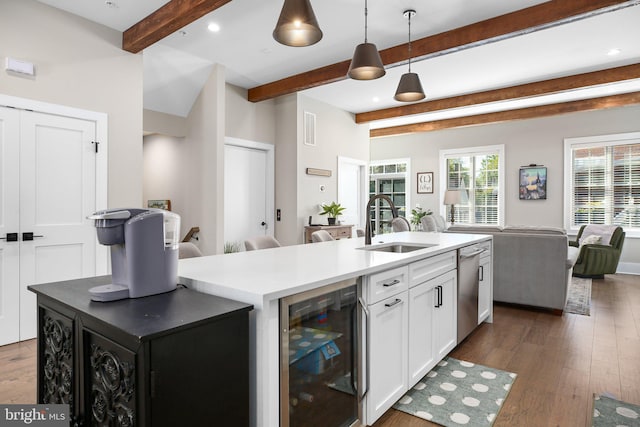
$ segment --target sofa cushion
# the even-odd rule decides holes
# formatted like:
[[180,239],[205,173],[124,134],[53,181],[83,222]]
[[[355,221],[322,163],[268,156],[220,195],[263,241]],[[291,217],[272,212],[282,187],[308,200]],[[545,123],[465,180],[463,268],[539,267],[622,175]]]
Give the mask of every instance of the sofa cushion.
[[514,226],[505,226],[503,229],[504,232],[517,233],[542,234],[565,234],[565,230],[562,228],[541,226],[512,225]]
[[496,226],[483,226],[463,224],[461,225],[451,225],[446,231],[461,233],[482,233],[487,234],[498,233],[502,231],[502,227]]
[[566,264],[566,268],[568,269],[572,268],[575,264],[579,255],[580,249],[576,247],[570,246],[568,246],[568,250]]

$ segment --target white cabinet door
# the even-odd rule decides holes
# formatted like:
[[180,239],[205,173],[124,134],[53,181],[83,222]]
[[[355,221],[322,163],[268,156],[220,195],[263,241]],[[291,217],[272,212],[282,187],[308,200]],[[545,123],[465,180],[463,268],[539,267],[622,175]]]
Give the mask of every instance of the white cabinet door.
[[409,346],[408,351],[409,359],[408,376],[408,388],[412,387],[431,370],[435,364],[433,334],[434,323],[433,319],[436,301],[435,294],[434,285],[432,281],[428,281],[409,290]]
[[19,168],[19,112],[15,109],[0,107],[0,269],[0,346],[19,341],[20,294],[19,279],[19,269],[20,243],[18,239],[19,231],[19,182],[18,178]]
[[[20,275],[21,286],[20,305],[20,340],[36,337],[36,295],[26,289],[28,285],[94,276],[96,271],[96,233],[92,221],[85,219],[96,210],[96,152],[94,142],[96,138],[96,124],[92,121],[33,112],[23,112],[21,116],[20,155]],[[33,233],[33,239],[25,237],[25,233]]]
[[367,422],[370,426],[401,397],[407,389],[407,359],[408,337],[408,292],[404,291],[394,296],[369,306],[369,390],[367,397]]
[[482,323],[486,318],[491,323],[490,314],[492,311],[492,256],[484,256],[480,259],[479,276],[479,289],[478,312],[478,324]]
[[457,271],[455,270],[433,279],[436,302],[434,308],[434,338],[435,356],[439,361],[450,352],[457,344]]

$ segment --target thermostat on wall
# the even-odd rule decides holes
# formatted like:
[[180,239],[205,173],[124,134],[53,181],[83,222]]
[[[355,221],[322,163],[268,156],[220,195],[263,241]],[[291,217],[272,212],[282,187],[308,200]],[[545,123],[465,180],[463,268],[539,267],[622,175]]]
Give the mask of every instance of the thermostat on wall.
[[7,71],[33,76],[35,75],[35,67],[33,63],[31,63],[7,57],[6,62],[5,68]]

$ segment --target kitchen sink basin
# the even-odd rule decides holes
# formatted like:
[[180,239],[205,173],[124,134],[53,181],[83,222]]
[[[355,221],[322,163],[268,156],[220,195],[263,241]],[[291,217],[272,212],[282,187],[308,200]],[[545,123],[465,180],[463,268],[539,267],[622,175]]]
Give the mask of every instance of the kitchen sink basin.
[[372,251],[388,252],[399,253],[405,253],[414,251],[434,246],[437,246],[434,244],[408,243],[390,242],[392,243],[375,244],[377,245],[365,246],[358,249]]

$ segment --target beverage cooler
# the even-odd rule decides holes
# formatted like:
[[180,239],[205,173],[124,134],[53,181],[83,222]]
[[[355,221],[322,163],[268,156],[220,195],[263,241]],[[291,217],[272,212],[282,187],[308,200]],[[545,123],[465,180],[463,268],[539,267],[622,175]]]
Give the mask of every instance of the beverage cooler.
[[280,426],[285,427],[336,426],[345,427],[362,426],[362,399],[364,395],[362,368],[362,313],[358,306],[361,293],[361,285],[359,279],[352,279],[280,299]]

